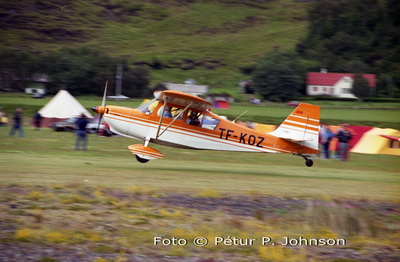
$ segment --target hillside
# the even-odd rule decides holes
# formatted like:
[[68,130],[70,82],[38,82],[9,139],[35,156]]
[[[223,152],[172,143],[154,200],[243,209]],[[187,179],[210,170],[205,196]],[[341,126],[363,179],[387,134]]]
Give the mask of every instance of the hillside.
[[237,82],[243,79],[243,75],[239,72],[240,67],[256,63],[271,49],[291,50],[301,36],[305,35],[307,26],[306,13],[308,2],[291,0],[249,0],[245,1],[233,0],[180,0],[168,1],[146,0],[142,1],[118,0],[78,0],[74,1],[58,0],[36,1],[22,0],[3,2],[0,7],[0,32],[3,37],[0,46],[0,50],[14,49],[37,53],[51,52],[66,47],[86,47],[97,50],[111,56],[124,59],[133,64],[149,64],[162,70],[152,70],[152,82],[163,81],[182,81],[188,78],[195,78],[199,83],[208,84],[214,87],[237,87]]

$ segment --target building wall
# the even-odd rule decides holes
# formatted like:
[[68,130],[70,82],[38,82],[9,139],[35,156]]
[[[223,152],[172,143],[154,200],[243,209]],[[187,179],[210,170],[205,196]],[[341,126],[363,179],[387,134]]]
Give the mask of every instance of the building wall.
[[308,85],[307,88],[307,94],[310,95],[314,96],[321,95],[333,95],[333,87],[331,86],[326,86],[312,85]]
[[338,81],[334,86],[334,95],[335,97],[346,98],[356,98],[352,93],[352,91],[353,79],[349,77],[344,77]]
[[357,98],[351,93],[352,89],[353,79],[349,77],[344,77],[341,79],[332,86],[312,85],[308,85],[307,88],[307,94],[311,96],[324,95],[343,98]]

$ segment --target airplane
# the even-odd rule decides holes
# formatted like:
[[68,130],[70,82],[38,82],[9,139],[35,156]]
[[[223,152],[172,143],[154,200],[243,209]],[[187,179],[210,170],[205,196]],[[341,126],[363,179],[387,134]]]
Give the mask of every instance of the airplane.
[[318,146],[320,107],[305,103],[299,104],[277,129],[269,133],[262,133],[228,120],[211,112],[212,104],[202,98],[182,92],[169,90],[155,92],[153,99],[135,108],[105,105],[106,89],[105,90],[102,105],[91,109],[100,115],[100,122],[103,117],[113,133],[132,138],[143,140],[144,144],[135,144],[128,147],[140,163],[145,163],[151,160],[163,158],[163,154],[148,145],[151,143],[180,148],[225,151],[271,153],[286,153],[300,156],[304,158],[307,167],[311,167],[313,163],[310,154],[318,154]]

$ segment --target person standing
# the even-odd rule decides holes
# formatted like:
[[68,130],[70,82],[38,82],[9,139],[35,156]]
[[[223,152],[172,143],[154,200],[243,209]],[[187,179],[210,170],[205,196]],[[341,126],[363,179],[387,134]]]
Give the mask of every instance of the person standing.
[[87,128],[88,121],[85,115],[82,113],[80,117],[75,121],[76,129],[76,136],[77,136],[75,144],[75,150],[79,150],[80,148],[83,150],[87,150],[87,148],[88,140],[86,126]]
[[40,130],[41,126],[42,117],[40,113],[37,111],[34,115],[33,119],[34,121],[35,130]]
[[330,153],[329,149],[330,147],[330,143],[333,137],[333,134],[328,125],[324,123],[321,123],[320,135],[319,138],[322,151],[325,159],[330,159]]
[[343,124],[345,123],[341,124],[341,128],[336,135],[338,139],[338,143],[339,159],[343,161],[345,161],[348,159],[349,143],[353,135],[353,134],[350,129],[348,124]]
[[19,134],[19,137],[24,137],[23,126],[23,109],[21,108],[17,108],[13,116],[13,121],[12,126],[10,131],[9,136],[14,136],[16,130],[18,130]]

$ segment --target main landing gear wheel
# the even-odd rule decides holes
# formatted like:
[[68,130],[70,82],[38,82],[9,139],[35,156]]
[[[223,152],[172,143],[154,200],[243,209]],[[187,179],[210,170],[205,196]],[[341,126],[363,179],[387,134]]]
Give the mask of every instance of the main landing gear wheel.
[[309,167],[313,166],[313,160],[309,158],[310,156],[311,155],[296,154],[293,155],[297,155],[303,157],[305,160],[305,164],[308,168]]
[[305,163],[307,167],[309,167],[313,166],[313,160],[311,159],[306,158],[306,159]]
[[142,163],[146,163],[150,160],[148,159],[146,159],[142,158],[135,154],[135,156],[138,162]]

